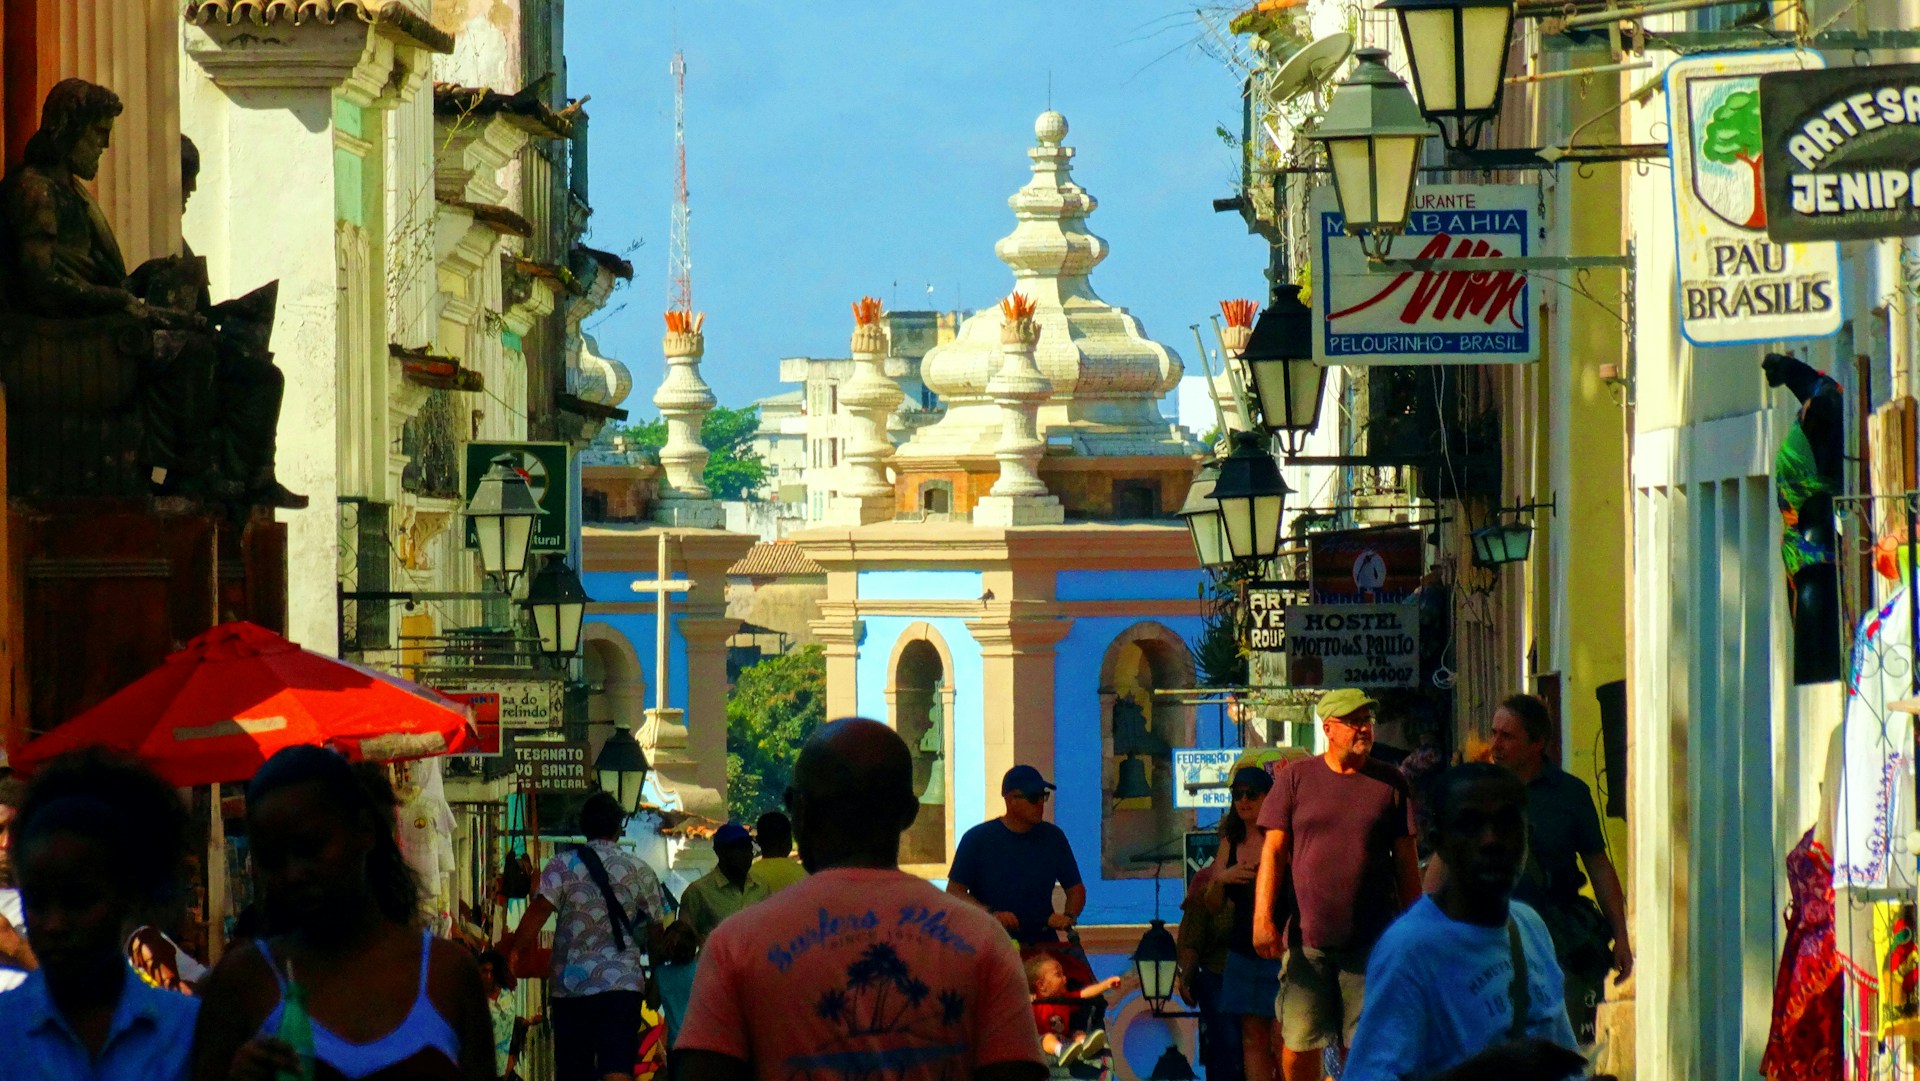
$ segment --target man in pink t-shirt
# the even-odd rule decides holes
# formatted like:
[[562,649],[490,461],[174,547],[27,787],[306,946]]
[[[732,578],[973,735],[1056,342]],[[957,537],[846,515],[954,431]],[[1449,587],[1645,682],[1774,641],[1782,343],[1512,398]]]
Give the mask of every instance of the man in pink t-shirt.
[[1046,1074],[1021,961],[1004,929],[984,911],[898,869],[899,839],[918,813],[909,750],[890,727],[855,717],[825,724],[803,747],[787,797],[808,878],[726,921],[713,931],[700,960],[687,1016],[675,1045],[680,1081],[837,1081],[881,1076],[893,1081],[1040,1081]]

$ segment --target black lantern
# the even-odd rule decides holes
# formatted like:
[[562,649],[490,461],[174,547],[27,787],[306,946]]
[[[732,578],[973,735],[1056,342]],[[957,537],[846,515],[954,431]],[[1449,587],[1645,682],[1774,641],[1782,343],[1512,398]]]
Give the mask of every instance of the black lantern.
[[1510,563],[1524,562],[1529,557],[1533,530],[1531,522],[1512,521],[1491,524],[1472,531],[1469,536],[1472,548],[1472,561],[1475,566],[1487,569],[1494,569]]
[[507,588],[525,569],[535,523],[541,512],[526,478],[517,468],[514,456],[504,454],[493,459],[488,473],[480,479],[466,509],[467,518],[474,528],[483,571]]
[[1515,14],[1512,0],[1383,0],[1377,8],[1396,13],[1412,67],[1415,93],[1423,116],[1439,126],[1447,147],[1460,151],[1475,146],[1483,128],[1498,114]]
[[1163,920],[1155,916],[1135,950],[1133,959],[1140,982],[1142,996],[1147,1002],[1152,1013],[1157,1016],[1163,1015],[1174,994],[1178,967],[1178,944]]
[[1223,521],[1219,506],[1212,496],[1218,474],[1217,466],[1210,464],[1203,468],[1190,487],[1186,499],[1178,513],[1188,525],[1198,562],[1203,569],[1214,570],[1229,565],[1233,558],[1226,546]]
[[1361,49],[1353,72],[1335,91],[1324,116],[1309,136],[1325,148],[1347,234],[1362,236],[1364,248],[1371,258],[1384,259],[1392,238],[1405,229],[1421,147],[1431,128],[1404,83],[1386,67],[1387,51],[1379,49]]
[[1327,375],[1326,367],[1313,361],[1313,313],[1301,299],[1298,285],[1284,284],[1275,287],[1268,308],[1259,314],[1241,358],[1253,384],[1263,428],[1280,435],[1288,451],[1295,453],[1318,424]]
[[597,756],[594,765],[600,789],[611,794],[628,813],[636,812],[641,804],[644,784],[651,768],[644,751],[629,729],[617,726]]
[[1228,550],[1234,559],[1242,561],[1263,561],[1275,557],[1280,546],[1280,526],[1285,497],[1290,491],[1281,474],[1279,464],[1265,446],[1265,436],[1251,432],[1235,432],[1232,453],[1220,461],[1212,496],[1219,506]]
[[542,653],[557,660],[569,659],[578,654],[586,605],[592,600],[586,594],[578,576],[559,553],[548,554],[541,568],[534,577],[522,602],[532,616]]

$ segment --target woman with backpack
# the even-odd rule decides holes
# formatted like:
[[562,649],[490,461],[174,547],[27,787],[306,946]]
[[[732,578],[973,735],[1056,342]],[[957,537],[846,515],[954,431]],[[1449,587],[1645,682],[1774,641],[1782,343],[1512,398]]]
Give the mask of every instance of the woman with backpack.
[[665,894],[654,870],[616,845],[628,815],[612,795],[596,791],[581,806],[579,826],[588,843],[554,857],[541,872],[536,893],[511,937],[502,945],[510,958],[530,946],[551,915],[557,915],[549,980],[556,1081],[600,1081],[604,1078],[630,1077],[637,1061],[647,976],[647,951],[666,914]]

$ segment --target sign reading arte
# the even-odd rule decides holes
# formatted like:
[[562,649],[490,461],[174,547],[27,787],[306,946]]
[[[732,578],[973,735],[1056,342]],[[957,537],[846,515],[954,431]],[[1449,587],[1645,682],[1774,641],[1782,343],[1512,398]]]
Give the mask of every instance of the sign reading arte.
[[1818,54],[1782,51],[1689,57],[1674,63],[1667,69],[1680,315],[1683,334],[1694,345],[1723,345],[1827,336],[1839,330],[1843,316],[1837,243],[1784,243],[1770,237],[1770,209],[1763,180],[1762,77],[1821,64]]
[[1303,688],[1322,687],[1411,687],[1417,684],[1419,672],[1419,619],[1417,603],[1296,605],[1285,612],[1285,638],[1290,686]]
[[1893,237],[1920,234],[1920,65],[1908,64],[1773,72],[1760,76],[1760,140],[1765,168],[1767,234],[1774,240],[1824,240]]
[[[1528,362],[1540,356],[1527,276],[1517,271],[1371,273],[1359,239],[1344,235],[1343,220],[1330,187],[1317,191],[1313,205],[1320,255],[1313,288],[1315,312],[1314,360],[1345,365]],[[1484,258],[1525,256],[1536,233],[1539,196],[1530,185],[1422,185],[1416,189],[1405,234],[1392,245],[1394,258]]]
[[1303,584],[1278,581],[1259,581],[1248,584],[1245,596],[1248,648],[1254,653],[1283,653],[1286,649],[1286,611],[1291,604],[1306,600],[1307,591]]

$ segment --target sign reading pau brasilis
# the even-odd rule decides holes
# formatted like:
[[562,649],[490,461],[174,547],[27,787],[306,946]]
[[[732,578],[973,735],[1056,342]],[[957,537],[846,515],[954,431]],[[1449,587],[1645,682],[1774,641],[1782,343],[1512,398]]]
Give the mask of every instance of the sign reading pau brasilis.
[[1762,79],[1772,74],[1821,65],[1818,54],[1781,51],[1688,57],[1668,66],[1667,83],[1674,194],[1679,317],[1684,338],[1695,345],[1710,346],[1822,337],[1837,332],[1843,321],[1838,245],[1832,241],[1786,242],[1771,237],[1772,222],[1764,180],[1772,154],[1762,138]]
[[1768,237],[1781,241],[1883,238],[1920,234],[1920,65],[1902,64],[1767,73],[1760,78],[1760,127],[1763,152]]

